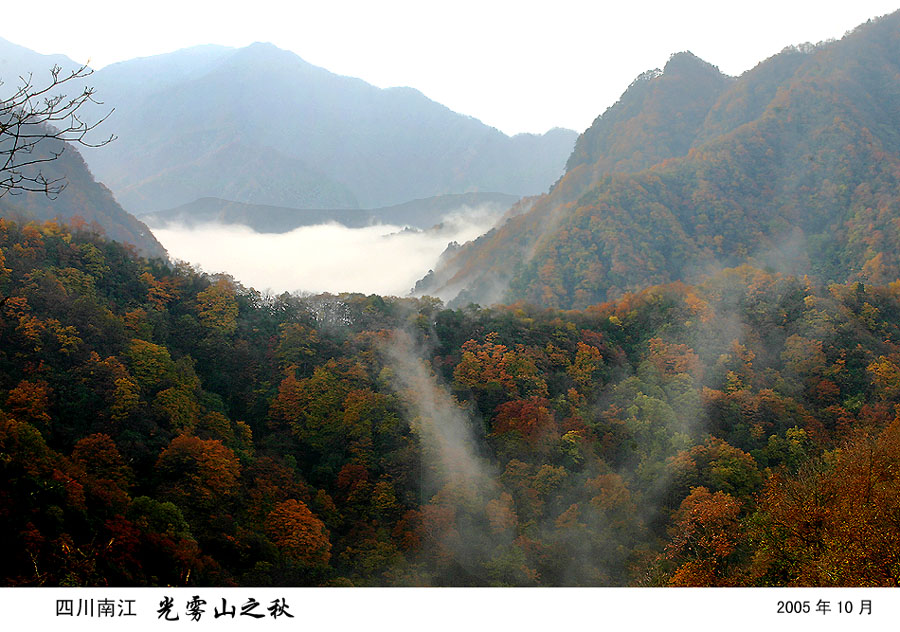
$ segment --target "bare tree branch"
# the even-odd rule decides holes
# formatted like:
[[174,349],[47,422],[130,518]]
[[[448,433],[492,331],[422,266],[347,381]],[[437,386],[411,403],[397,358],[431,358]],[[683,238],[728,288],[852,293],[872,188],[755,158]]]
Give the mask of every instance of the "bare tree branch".
[[[85,65],[66,74],[58,65],[51,69],[51,81],[45,87],[35,87],[32,75],[19,77],[20,85],[10,97],[0,101],[0,196],[30,191],[43,193],[52,198],[58,196],[66,186],[64,177],[47,178],[37,166],[58,159],[65,150],[65,142],[88,147],[100,147],[116,139],[113,135],[97,143],[88,142],[88,135],[112,114],[112,109],[94,123],[88,123],[78,111],[87,104],[103,104],[96,99],[93,87],[81,87],[73,98],[56,90],[78,85],[79,81],[91,75],[93,71]],[[47,140],[61,141],[50,146],[38,147]]]

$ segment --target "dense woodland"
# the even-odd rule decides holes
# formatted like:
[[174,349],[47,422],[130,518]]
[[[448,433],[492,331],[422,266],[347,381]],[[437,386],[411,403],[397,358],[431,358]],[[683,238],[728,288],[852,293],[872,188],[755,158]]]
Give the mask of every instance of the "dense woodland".
[[9,586],[129,585],[504,586],[616,585],[647,586],[896,585],[900,576],[900,12],[859,27],[840,41],[787,49],[735,79],[688,53],[674,55],[664,69],[644,73],[578,140],[565,172],[548,194],[521,201],[488,235],[449,250],[418,287],[420,298],[260,293],[225,275],[210,275],[166,259],[161,245],[98,184],[74,149],[47,165],[70,183],[53,206],[45,197],[3,198],[0,216],[0,581]]
[[552,307],[580,309],[655,285],[679,281],[695,284],[714,270],[748,264],[789,274],[811,275],[825,283],[856,281],[881,284],[900,278],[900,242],[897,230],[900,193],[900,11],[858,27],[841,40],[786,49],[735,79],[689,53],[675,54],[663,69],[645,73],[578,139],[565,174],[548,194],[531,201],[521,214],[448,257],[417,289],[458,304],[524,301]]
[[353,295],[264,296],[231,280],[140,257],[85,225],[0,221],[0,514],[0,572],[6,585],[894,585],[900,572],[900,284],[829,284],[743,266],[723,270],[697,285],[664,284],[574,312],[514,305],[447,310],[436,300]]

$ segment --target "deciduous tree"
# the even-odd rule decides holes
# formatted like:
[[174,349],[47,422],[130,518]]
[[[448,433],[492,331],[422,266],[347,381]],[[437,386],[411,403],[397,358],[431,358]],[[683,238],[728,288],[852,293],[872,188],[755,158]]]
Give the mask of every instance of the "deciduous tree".
[[108,117],[111,111],[93,123],[82,117],[88,104],[97,103],[94,87],[83,86],[82,81],[94,72],[85,65],[75,70],[65,72],[57,65],[50,70],[51,79],[44,85],[36,85],[31,75],[20,78],[21,84],[12,95],[0,101],[0,196],[28,191],[40,192],[55,198],[65,187],[65,179],[57,177],[47,177],[41,170],[42,165],[57,159],[65,150],[67,143],[89,147],[101,146],[113,141],[114,135],[95,143],[90,140],[90,133]]

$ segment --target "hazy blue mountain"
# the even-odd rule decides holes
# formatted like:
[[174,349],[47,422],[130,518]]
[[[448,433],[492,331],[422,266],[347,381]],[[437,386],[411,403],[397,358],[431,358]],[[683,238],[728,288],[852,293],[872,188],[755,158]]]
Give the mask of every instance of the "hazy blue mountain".
[[65,177],[66,188],[54,199],[42,193],[32,192],[8,193],[0,198],[0,217],[9,217],[42,220],[58,219],[65,222],[79,216],[88,224],[94,223],[108,238],[135,246],[140,254],[149,257],[166,258],[166,251],[153,235],[145,224],[127,212],[118,204],[109,190],[94,179],[82,157],[74,146],[66,144],[63,151],[63,143],[55,140],[45,140],[35,147],[34,157],[48,156],[52,153],[61,153],[55,160],[23,169],[25,173],[36,172],[38,168],[49,181]]
[[298,227],[333,222],[354,228],[380,223],[427,229],[442,221],[449,213],[478,210],[483,214],[499,217],[518,199],[514,196],[496,193],[465,193],[444,195],[377,209],[303,209],[251,204],[209,197],[170,209],[141,215],[141,219],[153,227],[176,223],[190,227],[208,223],[237,224],[248,226],[261,233],[281,233],[290,231]]
[[245,48],[202,47],[114,64],[100,70],[91,78],[103,100],[117,109],[108,121],[108,129],[119,137],[114,145],[85,155],[96,175],[112,189],[125,207],[137,213],[175,207],[203,197],[222,197],[240,202],[300,208],[375,208],[448,193],[498,191],[518,196],[546,191],[561,174],[577,134],[568,130],[552,130],[546,134],[507,136],[473,118],[457,114],[410,88],[379,89],[358,79],[336,75],[270,44],[255,44]]
[[[97,182],[77,148],[67,144],[60,157],[55,160],[29,169],[36,173],[38,169],[50,180],[64,178],[67,186],[57,198],[51,198],[41,193],[25,192],[0,196],[0,217],[11,216],[41,220],[59,219],[67,221],[77,216],[89,223],[95,223],[109,238],[136,246],[139,252],[150,257],[166,257],[165,250],[152,234],[146,225],[125,211],[117,202],[108,188]],[[0,98],[13,92],[21,86],[23,80],[30,80],[36,88],[48,86],[52,78],[50,71],[55,65],[61,68],[60,78],[80,68],[81,64],[63,55],[43,55],[0,38]],[[46,141],[35,147],[34,157],[47,156],[60,150],[63,146],[59,141]],[[87,83],[82,80],[77,80],[63,86],[67,94],[80,92]],[[93,111],[100,113],[109,110],[99,105]]]
[[44,55],[0,38],[0,93],[0,97],[7,95],[16,90],[22,84],[20,77],[27,79],[30,73],[35,85],[46,85],[50,79],[50,69],[57,65],[65,71],[72,72],[83,65],[61,54]]
[[[498,216],[523,194],[544,192],[561,173],[576,136],[571,130],[554,129],[543,135],[521,134],[511,138],[471,117],[459,115],[410,88],[379,89],[355,78],[338,76],[266,43],[241,49],[209,45],[113,64],[63,88],[73,93],[92,85],[102,103],[84,112],[92,120],[113,111],[97,134],[96,141],[114,132],[118,139],[99,149],[81,149],[93,172],[130,211],[143,212],[170,209],[157,215],[197,222],[206,217],[248,224],[260,230],[285,231],[302,224],[336,220],[351,226],[377,222],[403,224],[420,228],[430,227],[461,205],[488,205]],[[0,75],[11,89],[20,83],[16,77],[33,72],[37,86],[49,80],[49,68],[57,64],[69,72],[81,65],[62,55],[43,55],[0,39]],[[43,201],[26,195],[12,204],[46,214]],[[87,198],[72,185],[65,198]],[[94,180],[79,173],[75,179],[80,185]],[[366,213],[347,212],[361,207],[375,209]],[[158,245],[141,247],[158,255]],[[83,207],[77,214],[90,215]]]
[[371,213],[377,222],[386,224],[405,225],[422,229],[429,228],[442,221],[450,214],[479,211],[483,214],[499,217],[518,201],[519,197],[500,193],[465,193],[463,194],[450,194],[415,200],[392,206],[372,210]]

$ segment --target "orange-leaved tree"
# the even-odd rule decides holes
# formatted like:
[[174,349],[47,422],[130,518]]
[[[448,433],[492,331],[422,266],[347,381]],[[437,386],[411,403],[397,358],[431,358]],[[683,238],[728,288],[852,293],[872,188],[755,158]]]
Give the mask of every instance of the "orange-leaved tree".
[[325,524],[313,514],[305,503],[294,499],[290,499],[277,504],[267,517],[265,525],[266,533],[282,554],[292,561],[311,566],[326,566],[330,559],[331,544]]

